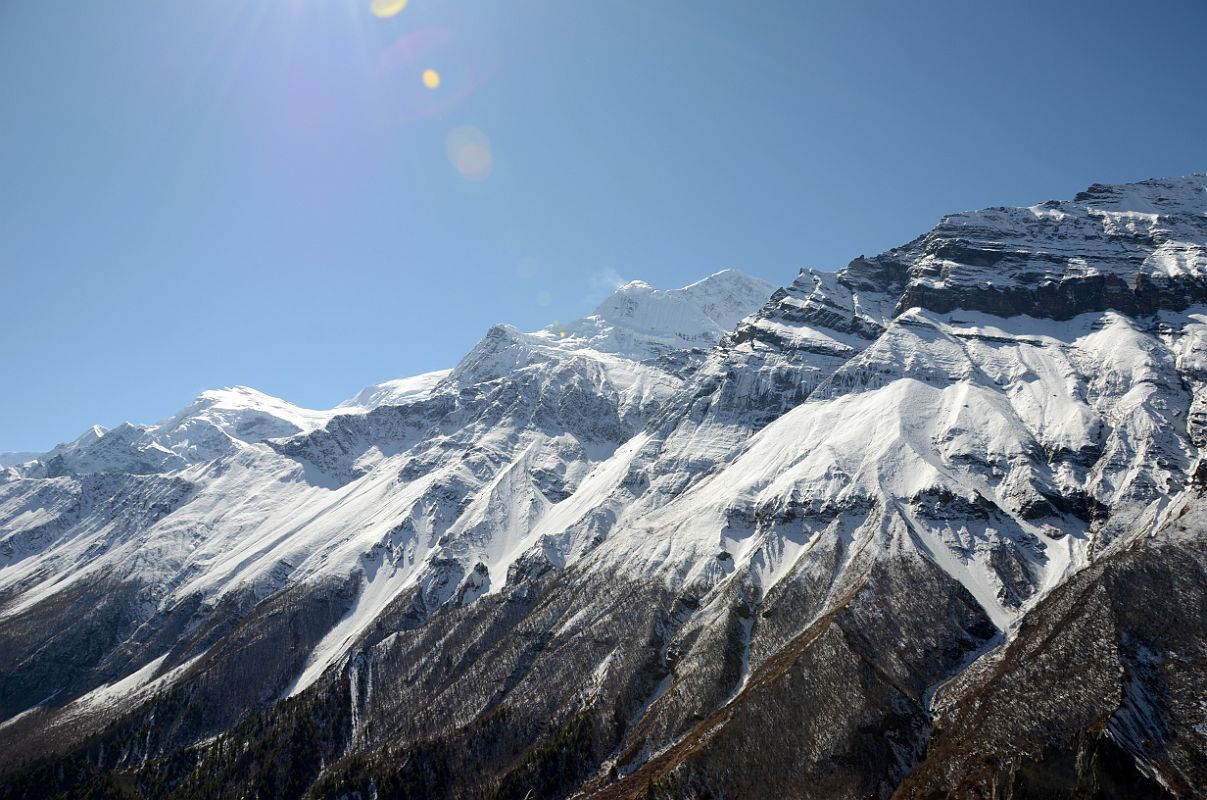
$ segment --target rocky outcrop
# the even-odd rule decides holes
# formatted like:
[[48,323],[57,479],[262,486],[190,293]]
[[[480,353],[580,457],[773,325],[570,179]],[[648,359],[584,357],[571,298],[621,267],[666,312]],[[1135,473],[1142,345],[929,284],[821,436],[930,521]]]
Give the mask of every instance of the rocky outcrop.
[[1165,309],[1177,311],[1207,300],[1207,200],[1203,188],[1207,175],[1199,174],[1180,179],[1154,180],[1121,187],[1094,186],[1071,201],[1051,201],[1028,208],[997,208],[948,216],[925,236],[877,257],[853,261],[842,274],[842,282],[856,290],[900,292],[896,312],[918,307],[944,314],[957,309],[981,311],[1001,317],[1020,315],[1061,320],[1089,312],[1112,310],[1135,317]]

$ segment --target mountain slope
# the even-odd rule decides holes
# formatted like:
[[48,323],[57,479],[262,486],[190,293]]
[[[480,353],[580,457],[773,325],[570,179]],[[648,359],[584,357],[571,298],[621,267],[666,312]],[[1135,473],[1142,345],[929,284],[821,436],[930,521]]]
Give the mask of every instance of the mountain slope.
[[[1205,581],[1193,526],[1199,503],[1207,333],[1207,174],[1090,190],[1069,201],[952,215],[914,242],[832,273],[805,271],[779,291],[729,270],[670,293],[632,282],[583,319],[530,334],[496,325],[451,372],[366,390],[336,412],[299,412],[259,401],[249,427],[233,397],[126,436],[142,460],[23,465],[0,484],[0,751],[34,763],[5,773],[11,797],[118,779],[147,796],[568,796],[918,797],[1065,796],[1193,796],[1203,792],[1202,665],[1193,622]],[[1174,630],[1152,608],[1129,605],[1128,585],[1150,598],[1174,589],[1189,603]],[[208,459],[193,428],[226,436]],[[148,465],[152,443],[182,460]]]
[[[249,605],[299,582],[322,587],[355,576],[361,588],[347,620],[323,641],[303,674],[288,677],[300,689],[326,664],[324,653],[342,656],[349,642],[404,588],[422,587],[424,606],[437,607],[455,594],[463,598],[462,580],[477,581],[486,562],[503,578],[517,540],[527,535],[526,520],[561,499],[594,462],[609,455],[639,428],[645,412],[678,385],[677,363],[644,365],[624,355],[594,350],[586,341],[494,328],[445,381],[426,378],[398,404],[366,409],[381,394],[378,386],[362,394],[353,413],[309,412],[242,390],[206,394],[175,417],[120,441],[195,453],[189,430],[223,434],[223,456],[172,472],[170,477],[136,477],[127,462],[111,457],[108,471],[92,471],[96,456],[66,458],[65,475],[47,480],[14,480],[5,485],[0,507],[6,519],[0,595],[13,599],[0,612],[0,618],[16,619],[68,597],[103,578],[145,599],[121,613],[134,625],[163,625],[186,607],[192,616],[212,614],[227,597]],[[142,497],[126,498],[118,486],[166,483],[167,501],[156,501],[142,519],[125,513],[130,502],[148,506]],[[738,291],[752,311],[761,282],[730,272],[706,280],[726,296]],[[251,429],[270,438],[322,419],[331,420],[315,433],[284,441],[246,442],[227,433]],[[528,505],[498,532],[490,496]],[[97,686],[114,672],[89,670],[63,689],[69,695]],[[20,668],[36,674],[45,667],[37,655],[52,652],[42,641]],[[163,654],[137,651],[136,662]],[[23,681],[13,680],[6,689],[19,692]],[[44,465],[38,461],[26,470],[35,475]],[[75,634],[62,647],[76,650]],[[608,326],[624,330],[626,318]],[[40,688],[15,703],[30,702]]]

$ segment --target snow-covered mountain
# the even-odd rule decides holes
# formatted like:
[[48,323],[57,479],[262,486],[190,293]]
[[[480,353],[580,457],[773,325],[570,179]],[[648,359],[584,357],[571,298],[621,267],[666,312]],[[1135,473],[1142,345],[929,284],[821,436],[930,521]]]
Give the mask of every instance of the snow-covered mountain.
[[159,473],[182,469],[190,465],[212,460],[249,444],[312,430],[324,424],[333,414],[303,409],[247,387],[205,391],[174,416],[152,425],[138,425],[126,422],[111,429],[94,426],[70,443],[62,444],[43,454],[34,454],[22,459],[10,458],[18,472],[27,477],[52,477],[62,474],[79,475],[98,472]]
[[422,398],[449,373],[445,370],[371,385],[330,411],[305,409],[245,386],[205,391],[174,416],[149,426],[124,423],[112,429],[94,426],[69,443],[61,444],[46,453],[7,453],[0,455],[0,466],[12,467],[24,477],[51,477],[61,474],[79,475],[99,472],[162,473],[213,460],[251,445],[318,429],[340,414],[364,413],[383,405],[399,404]]
[[916,241],[832,273],[805,270],[781,290],[730,270],[670,292],[630,282],[586,317],[529,334],[498,324],[452,370],[371,386],[332,411],[307,411],[244,388],[207,393],[161,424],[100,429],[6,471],[0,495],[0,758],[42,759],[4,773],[10,797],[114,781],[151,796],[503,796],[985,797],[1020,796],[1188,797],[1207,792],[1206,655],[1207,559],[1201,528],[1207,355],[1207,174],[1087,190],[1073,200],[952,215]]
[[631,359],[643,360],[677,350],[712,347],[745,316],[762,305],[776,287],[732,270],[725,270],[680,289],[661,291],[640,280],[628,282],[600,304],[592,315],[568,324],[553,324],[541,334],[568,340],[563,344],[575,348],[586,347],[597,351],[619,354]]
[[390,380],[367,387],[351,398],[338,405],[337,410],[341,413],[369,411],[384,405],[398,405],[421,398],[429,393],[442,380],[448,376],[450,370],[439,370],[405,378]]

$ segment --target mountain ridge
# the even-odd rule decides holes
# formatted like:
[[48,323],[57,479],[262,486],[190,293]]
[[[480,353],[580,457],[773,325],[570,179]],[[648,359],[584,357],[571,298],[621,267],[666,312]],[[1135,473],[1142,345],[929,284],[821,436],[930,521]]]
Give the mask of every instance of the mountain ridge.
[[[728,268],[676,290],[659,290],[642,281],[631,281],[602,302],[588,318],[560,325],[556,323],[529,335],[503,324],[494,327],[516,335],[540,337],[572,330],[570,342],[555,342],[576,349],[601,347],[631,360],[652,357],[673,348],[668,343],[707,345],[725,333],[734,310],[758,305],[775,288],[768,283]],[[150,426],[126,422],[117,427],[152,433],[147,444],[170,449],[179,435],[174,429],[199,422],[208,423],[225,434],[251,442],[285,437],[319,428],[337,414],[370,411],[379,406],[418,399],[454,371],[448,368],[371,385],[329,410],[310,410],[244,385],[205,390],[181,411]],[[110,431],[96,424],[78,438],[43,453],[0,453],[0,466],[17,467],[32,461],[44,461],[90,446]],[[648,306],[669,301],[679,314],[667,324],[651,319],[658,314]],[[218,452],[206,449],[203,456],[156,464],[157,471],[215,457]],[[717,305],[730,307],[721,321],[711,318]],[[129,462],[102,466],[128,469],[135,465]],[[597,337],[591,340],[580,332],[590,327]],[[644,328],[632,328],[634,317],[640,317]],[[214,421],[203,413],[212,409],[220,418]],[[617,328],[627,333],[616,339]],[[232,420],[221,419],[225,412]],[[257,421],[264,429],[256,430]]]
[[[1074,200],[948,216],[917,240],[832,273],[804,271],[778,291],[727,272],[667,293],[633,282],[585,319],[529,334],[496,325],[450,373],[379,390],[402,399],[270,438],[170,471],[11,474],[0,485],[0,733],[0,751],[42,764],[4,777],[21,797],[64,785],[63,764],[87,776],[121,775],[148,794],[454,796],[482,790],[501,796],[993,797],[1012,790],[1187,798],[1203,788],[1205,740],[1194,722],[1204,665],[1194,608],[1203,602],[1200,500],[1207,340],[1207,173],[1089,190]],[[1142,579],[1148,599],[1174,586],[1189,603],[1177,632],[1127,603],[1126,586]],[[1083,691],[1028,669],[1071,660],[1094,676]],[[245,741],[265,758],[231,757],[228,741]],[[667,308],[672,335],[650,325]],[[201,420],[228,437],[228,418]],[[1004,689],[982,680],[1000,666]]]

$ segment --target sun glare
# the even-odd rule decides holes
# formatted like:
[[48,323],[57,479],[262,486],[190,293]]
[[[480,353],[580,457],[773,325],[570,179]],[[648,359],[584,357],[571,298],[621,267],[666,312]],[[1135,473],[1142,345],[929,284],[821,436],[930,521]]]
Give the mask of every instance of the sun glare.
[[440,85],[441,79],[440,74],[434,69],[428,68],[422,71],[422,81],[425,87],[430,90],[436,90]]
[[376,17],[385,18],[395,16],[406,8],[409,0],[371,0],[370,10]]

